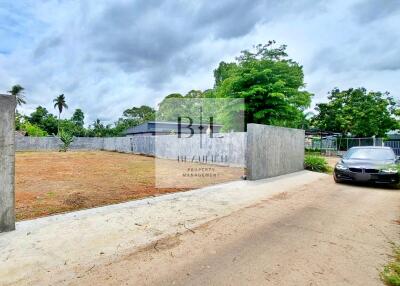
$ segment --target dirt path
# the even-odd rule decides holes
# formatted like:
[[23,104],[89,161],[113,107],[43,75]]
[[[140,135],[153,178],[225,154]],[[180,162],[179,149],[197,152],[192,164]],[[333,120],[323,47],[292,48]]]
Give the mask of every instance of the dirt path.
[[386,262],[391,251],[390,240],[399,242],[399,225],[395,221],[399,216],[400,196],[399,191],[334,184],[330,176],[294,192],[284,192],[264,201],[202,226],[159,242],[137,253],[98,263],[94,263],[92,267],[74,267],[71,276],[58,282],[75,285],[104,284],[113,285],[381,285],[378,276],[378,269]]

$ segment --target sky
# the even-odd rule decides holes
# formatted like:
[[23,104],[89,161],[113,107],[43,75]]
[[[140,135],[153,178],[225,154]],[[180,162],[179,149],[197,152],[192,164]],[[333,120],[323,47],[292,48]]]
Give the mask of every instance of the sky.
[[115,0],[111,1],[95,0],[62,0],[30,1],[0,0],[0,93],[6,93],[14,83],[24,86],[27,104],[18,109],[27,115],[40,104],[56,114],[51,101],[58,95],[64,92],[69,108],[62,117],[70,117],[75,108],[80,108],[85,112],[87,125],[97,118],[108,123],[116,121],[125,109],[145,104],[153,106],[168,94],[178,92],[184,94],[193,89],[205,90],[213,86],[213,71],[221,61],[234,61],[241,51],[271,40],[287,45],[289,56],[304,67],[306,89],[314,94],[313,105],[326,100],[329,91],[336,87],[343,89],[363,86],[369,90],[389,92],[399,100],[400,85],[400,0],[394,0],[233,0],[221,0],[215,1],[195,0]]

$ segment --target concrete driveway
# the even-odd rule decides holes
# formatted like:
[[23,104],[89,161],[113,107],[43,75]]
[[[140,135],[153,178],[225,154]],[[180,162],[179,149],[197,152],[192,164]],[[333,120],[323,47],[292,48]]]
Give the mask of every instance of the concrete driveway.
[[241,181],[190,192],[161,197],[103,208],[20,223],[17,232],[0,235],[0,285],[12,284],[119,285],[379,285],[378,270],[389,258],[391,251],[390,241],[399,241],[399,215],[400,199],[398,191],[337,184],[333,183],[331,176],[303,171],[295,174],[254,182]]

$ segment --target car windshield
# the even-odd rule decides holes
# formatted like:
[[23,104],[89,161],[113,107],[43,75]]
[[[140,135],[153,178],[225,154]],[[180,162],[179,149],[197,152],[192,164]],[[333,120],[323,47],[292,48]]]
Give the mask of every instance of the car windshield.
[[393,151],[389,149],[367,148],[353,148],[355,149],[351,149],[345,154],[344,158],[347,159],[360,159],[379,160],[391,160],[395,159],[395,156]]

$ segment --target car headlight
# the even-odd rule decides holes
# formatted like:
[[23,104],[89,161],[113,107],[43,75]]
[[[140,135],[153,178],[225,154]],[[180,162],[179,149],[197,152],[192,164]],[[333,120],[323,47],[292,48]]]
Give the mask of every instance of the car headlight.
[[387,169],[382,169],[381,172],[383,173],[394,174],[398,173],[398,170],[395,168],[385,168]]
[[344,165],[340,163],[338,163],[335,167],[336,169],[341,170],[347,170],[348,168]]

